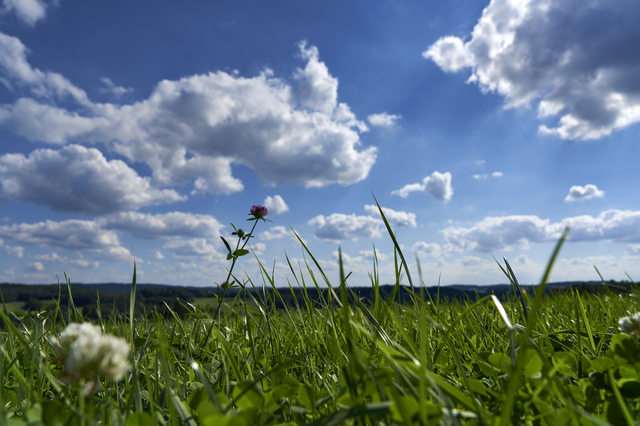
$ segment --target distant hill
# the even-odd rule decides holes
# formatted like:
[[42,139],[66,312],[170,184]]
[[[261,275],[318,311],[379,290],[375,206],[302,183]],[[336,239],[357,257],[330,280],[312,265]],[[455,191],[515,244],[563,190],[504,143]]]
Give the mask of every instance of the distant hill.
[[[511,284],[493,284],[487,285],[465,284],[451,284],[439,286],[441,291],[455,290],[472,293],[476,292],[483,293],[490,293],[494,291],[500,293],[511,290]],[[83,288],[93,288],[106,291],[121,292],[131,292],[131,283],[111,283],[71,283],[72,288],[76,287]],[[150,288],[178,288],[192,290],[209,290],[207,291],[218,290],[215,286],[206,287],[194,286],[184,286],[169,284],[143,283],[136,283],[137,289]],[[548,288],[561,288],[587,284],[588,285],[601,285],[602,281],[565,281],[559,282],[546,283]],[[17,285],[29,287],[50,286],[58,286],[58,283],[43,284],[0,283],[0,285]],[[430,291],[436,291],[438,287],[436,286],[424,287]],[[531,288],[535,286],[530,284],[520,284],[524,287]],[[288,287],[277,289],[280,291],[289,291]],[[385,284],[380,287],[393,287],[393,284]],[[355,289],[371,288],[367,286],[351,288]],[[65,283],[61,283],[62,287],[66,287]]]
[[[170,285],[142,283],[136,285],[136,312],[146,312],[157,310],[165,312],[170,308],[175,311],[187,311],[184,302],[193,302],[197,299],[202,300],[210,300],[218,294],[218,287],[187,287]],[[114,310],[127,313],[130,299],[131,284],[115,283],[97,283],[87,284],[78,283],[70,285],[74,305],[88,315],[94,314],[99,301],[101,313],[106,316]],[[21,310],[39,309],[45,306],[57,306],[64,310],[69,306],[68,291],[65,284],[49,284],[31,285],[0,283],[1,299],[6,303],[17,303]],[[514,294],[511,284],[479,285],[455,284],[438,287],[415,287],[416,294],[427,300],[456,300],[460,301],[473,300],[493,294],[502,299]],[[600,282],[572,281],[549,283],[546,288],[547,293],[578,290],[582,293],[594,293],[610,291],[617,293],[629,293],[636,288],[635,283],[610,281],[605,285]],[[322,307],[328,298],[328,289],[319,289],[312,287],[305,290],[284,288],[278,289],[279,297],[268,297],[276,308],[305,303],[305,296]],[[382,298],[387,299],[393,294],[396,301],[400,303],[409,303],[412,297],[408,286],[403,286],[394,295],[395,285],[380,285],[379,292]],[[372,287],[352,287],[353,294],[366,304],[372,302],[374,298]],[[236,287],[226,291],[226,297],[235,297],[242,290]],[[520,286],[525,291],[532,295],[535,289],[533,285]],[[262,287],[257,295],[254,290],[246,290],[258,298],[264,297]],[[274,291],[267,287],[266,292],[271,295]]]

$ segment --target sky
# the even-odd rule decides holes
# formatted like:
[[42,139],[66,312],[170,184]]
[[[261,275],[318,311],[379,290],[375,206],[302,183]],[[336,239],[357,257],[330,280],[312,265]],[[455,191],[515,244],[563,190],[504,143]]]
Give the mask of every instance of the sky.
[[234,273],[240,279],[263,285],[257,259],[274,275],[276,286],[295,285],[310,259],[293,233],[298,233],[333,284],[339,284],[338,249],[352,286],[371,286],[375,251],[381,283],[395,283],[393,244],[376,208],[376,198],[391,225],[417,284],[419,259],[424,285],[508,283],[496,261],[508,260],[521,283],[537,284],[565,227],[572,229],[551,274],[551,281],[599,280],[595,265],[606,280],[640,279],[639,124],[640,110],[640,4],[635,0],[459,0],[446,2],[390,1],[252,1],[218,2],[153,0],[96,2],[72,0],[0,0],[0,283],[54,283],[66,274],[73,283],[131,282],[135,258],[138,282],[192,286],[215,286],[225,280],[230,263],[220,236],[235,244],[232,225],[248,231],[254,222],[246,222],[251,205],[266,205],[270,222],[258,222],[250,243],[254,254],[240,258]]

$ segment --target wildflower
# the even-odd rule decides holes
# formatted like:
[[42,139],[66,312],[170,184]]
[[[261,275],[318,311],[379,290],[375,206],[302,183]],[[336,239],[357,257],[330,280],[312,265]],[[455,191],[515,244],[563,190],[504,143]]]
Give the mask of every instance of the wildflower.
[[268,211],[266,207],[259,205],[253,205],[250,210],[250,214],[254,216],[255,219],[262,219],[266,216],[268,215]]
[[626,317],[619,318],[619,327],[620,331],[624,332],[632,336],[637,337],[640,331],[640,313],[636,313]]
[[87,394],[99,388],[98,376],[103,376],[111,380],[121,380],[129,368],[128,359],[130,348],[125,340],[114,336],[102,334],[100,327],[87,322],[80,324],[72,323],[61,333],[59,342],[54,338],[52,342],[59,358],[63,362],[64,370],[61,377],[65,381],[70,384],[87,380],[88,384],[83,393]]

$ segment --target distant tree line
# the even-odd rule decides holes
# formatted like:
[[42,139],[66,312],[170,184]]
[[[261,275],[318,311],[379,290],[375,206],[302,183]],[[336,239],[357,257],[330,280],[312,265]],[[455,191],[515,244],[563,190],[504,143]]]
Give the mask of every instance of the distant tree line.
[[[197,298],[214,298],[218,292],[217,288],[205,288],[153,285],[139,285],[136,291],[136,316],[152,312],[159,312],[165,315],[169,313],[169,309],[180,315],[186,315],[191,309],[190,305]],[[130,285],[116,284],[101,284],[93,285],[71,284],[71,293],[74,305],[87,318],[96,318],[99,300],[101,316],[106,317],[115,312],[129,313]],[[57,306],[62,315],[67,316],[69,305],[69,292],[66,284],[59,285],[29,285],[0,283],[0,295],[4,303],[20,302],[22,311],[52,310]],[[332,297],[329,290],[325,288],[289,289],[278,289],[277,293],[272,289],[246,290],[247,294],[237,287],[227,290],[226,299],[239,297],[241,302],[255,298],[276,309],[287,307],[304,306],[307,302],[317,307],[326,306],[326,301]],[[416,295],[424,300],[457,301],[475,300],[491,293],[504,300],[515,293],[511,285],[480,286],[464,285],[437,287],[417,287],[413,289]],[[630,293],[637,289],[637,284],[627,281],[612,281],[605,284],[592,282],[558,283],[549,284],[546,289],[549,294],[577,291],[584,293],[600,294],[611,292],[619,294]],[[381,285],[378,289],[380,297],[386,300],[392,297],[396,303],[411,303],[411,293],[406,286]],[[375,290],[371,287],[353,287],[348,294],[349,302],[354,303],[356,298],[366,305],[372,304]],[[532,296],[535,290],[534,286],[520,286]],[[339,298],[339,290],[335,289]]]

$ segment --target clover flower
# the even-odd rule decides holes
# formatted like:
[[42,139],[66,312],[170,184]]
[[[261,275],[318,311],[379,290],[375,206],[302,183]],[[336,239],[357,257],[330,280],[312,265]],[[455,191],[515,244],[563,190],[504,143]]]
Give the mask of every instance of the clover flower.
[[636,313],[626,317],[619,318],[619,327],[620,331],[624,332],[632,336],[637,337],[640,331],[640,313]]
[[253,205],[250,210],[250,214],[254,216],[255,219],[262,219],[266,216],[268,215],[268,211],[266,207],[259,205]]
[[125,340],[111,335],[103,335],[99,327],[86,322],[81,324],[73,323],[68,325],[60,336],[60,340],[52,339],[52,343],[59,359],[63,362],[64,368],[61,378],[69,384],[77,383],[87,379],[88,385],[82,393],[89,393],[99,388],[98,376],[103,376],[111,380],[121,380],[129,368],[128,359],[130,348]]

